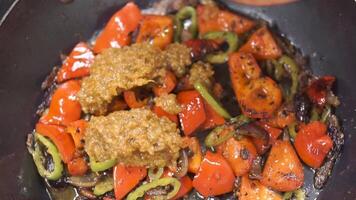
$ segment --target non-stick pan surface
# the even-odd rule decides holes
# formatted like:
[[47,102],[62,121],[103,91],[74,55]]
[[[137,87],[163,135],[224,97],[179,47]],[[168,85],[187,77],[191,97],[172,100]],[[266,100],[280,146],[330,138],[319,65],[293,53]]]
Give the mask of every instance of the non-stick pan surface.
[[[67,53],[79,40],[87,40],[125,2],[117,0],[77,0],[70,4],[62,4],[54,0],[20,0],[0,27],[0,194],[0,199],[8,200],[13,199],[47,199],[44,186],[26,150],[25,143],[26,134],[32,131],[36,118],[35,114],[36,106],[40,103],[42,95],[40,89],[41,83],[54,65],[60,64],[59,53]],[[254,17],[264,19],[277,26],[281,33],[285,34],[306,55],[310,55],[310,66],[317,75],[334,74],[337,78],[336,91],[342,103],[337,112],[345,129],[346,139],[344,151],[334,170],[332,177],[324,190],[320,195],[318,199],[356,199],[356,123],[353,119],[356,115],[356,53],[356,2],[352,0],[337,1],[333,0],[307,0],[283,6],[255,8],[233,4],[229,1],[224,1],[230,8]],[[143,7],[148,6],[150,1],[136,1]]]

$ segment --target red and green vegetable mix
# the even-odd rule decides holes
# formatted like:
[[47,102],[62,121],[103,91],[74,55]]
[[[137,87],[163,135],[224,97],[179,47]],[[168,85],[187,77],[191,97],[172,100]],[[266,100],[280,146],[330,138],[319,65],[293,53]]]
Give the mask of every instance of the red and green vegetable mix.
[[[304,167],[315,168],[315,187],[319,189],[325,184],[343,142],[342,134],[332,110],[340,103],[331,90],[335,76],[314,77],[305,69],[299,55],[268,28],[265,23],[253,20],[219,7],[213,3],[182,7],[173,14],[162,15],[144,14],[135,3],[128,3],[113,15],[93,42],[79,42],[65,59],[56,76],[48,107],[42,111],[33,134],[29,135],[28,147],[40,175],[45,179],[50,192],[59,192],[59,199],[81,198],[111,200],[118,199],[194,199],[191,194],[206,198],[228,194],[242,200],[257,199],[305,199],[304,183],[305,179]],[[215,70],[224,70],[229,74],[228,81],[219,79]],[[235,99],[232,105],[227,106],[226,99]]]

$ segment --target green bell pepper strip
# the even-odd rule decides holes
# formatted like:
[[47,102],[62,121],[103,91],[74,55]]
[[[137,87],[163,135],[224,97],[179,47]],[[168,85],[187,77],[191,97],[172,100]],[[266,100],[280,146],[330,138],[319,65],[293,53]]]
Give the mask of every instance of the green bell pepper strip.
[[305,193],[303,189],[297,189],[297,190],[289,192],[284,193],[283,198],[283,200],[289,200],[293,199],[300,200],[305,200]]
[[209,92],[206,87],[205,87],[200,83],[198,82],[194,84],[194,87],[201,95],[207,102],[218,114],[227,119],[231,118],[231,115],[221,106]]
[[116,160],[114,159],[108,160],[101,162],[96,162],[94,159],[90,158],[90,164],[89,162],[90,167],[93,172],[97,172],[104,171],[112,167],[116,164]]
[[273,74],[274,78],[278,81],[280,81],[283,77],[286,72],[285,71],[283,64],[275,60],[270,61],[272,62],[274,69],[273,68],[273,73],[269,73],[272,74]]
[[154,180],[159,179],[162,175],[164,171],[164,169],[165,168],[161,167],[157,169],[149,168],[148,173],[149,178],[151,181]]
[[196,38],[197,36],[198,31],[197,18],[196,10],[192,7],[191,6],[187,6],[180,9],[175,16],[174,20],[176,29],[174,35],[174,41],[177,42],[181,42],[182,38],[181,37],[184,26],[183,24],[185,19],[190,19],[191,23],[188,29],[191,34],[192,38]]
[[318,107],[317,109],[314,105],[311,111],[311,116],[310,121],[318,121],[320,118],[318,110]]
[[[205,142],[206,147],[213,147],[223,143],[224,142],[231,138],[235,136],[235,131],[233,131],[233,130],[224,135],[220,136],[220,132],[224,130],[227,126],[228,125],[222,125],[215,128],[209,133],[205,139],[204,144]],[[246,123],[250,122],[250,119],[243,115],[240,115],[236,117],[231,119],[229,123],[236,129],[242,125]]]
[[293,124],[288,125],[288,130],[290,137],[294,139],[297,135],[295,128],[296,128],[296,123],[291,123]]
[[151,182],[144,184],[140,186],[135,190],[133,192],[129,193],[126,200],[136,200],[144,196],[146,192],[157,187],[161,186],[165,186],[169,185],[173,186],[173,187],[172,191],[167,194],[166,199],[170,199],[174,197],[178,192],[180,188],[181,184],[179,180],[175,178],[167,177],[165,178],[157,179]]
[[206,60],[211,63],[216,64],[220,64],[226,62],[228,59],[228,55],[236,50],[238,46],[238,37],[235,33],[231,32],[213,31],[214,32],[209,32],[204,35],[203,38],[204,39],[208,39],[212,40],[215,39],[220,39],[225,40],[228,44],[228,49],[224,52],[220,52],[216,54],[209,54],[206,56]]
[[105,177],[103,180],[96,184],[93,191],[94,195],[99,196],[100,196],[114,189],[114,179],[112,177],[108,176],[109,177]]
[[321,122],[325,123],[329,117],[331,113],[331,109],[330,105],[326,105],[321,115],[320,120]]
[[209,133],[205,139],[205,143],[206,147],[213,147],[218,145],[221,144],[234,136],[234,131],[231,131],[224,135],[220,136],[220,132],[224,130],[227,127],[223,125],[224,126],[219,126],[215,128]]
[[38,144],[36,144],[35,149],[32,153],[33,159],[40,175],[45,178],[49,180],[57,180],[62,177],[63,167],[60,155],[55,145],[48,139],[41,135],[37,133],[35,133],[35,139],[39,142],[43,144],[47,149],[47,152],[51,155],[53,162],[53,166],[54,166],[52,171],[47,170],[43,164],[43,160],[45,159],[42,153]]
[[298,66],[293,59],[289,57],[284,55],[277,61],[280,63],[284,66],[290,75],[292,82],[290,89],[289,94],[287,97],[287,101],[292,101],[296,93],[297,93],[299,81],[299,68]]

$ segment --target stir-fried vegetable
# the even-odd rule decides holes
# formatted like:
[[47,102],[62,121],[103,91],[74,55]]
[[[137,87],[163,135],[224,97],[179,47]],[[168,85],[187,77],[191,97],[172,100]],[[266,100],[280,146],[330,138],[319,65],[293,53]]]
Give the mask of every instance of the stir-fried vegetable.
[[291,78],[292,82],[289,93],[287,97],[287,101],[292,101],[294,97],[297,92],[299,79],[299,68],[293,59],[287,56],[283,56],[277,61],[280,63],[284,66],[289,73]]
[[297,190],[290,192],[286,192],[283,196],[283,200],[293,200],[291,199],[300,200],[305,200],[306,196],[305,195],[305,191],[302,189],[297,189]]
[[213,147],[218,145],[221,144],[226,141],[230,138],[234,136],[234,130],[232,127],[224,126],[219,126],[212,130],[205,139],[205,145],[208,147]]
[[116,199],[123,199],[139,182],[147,176],[147,172],[146,168],[142,167],[128,167],[121,164],[118,164],[114,169],[114,187],[115,195]]
[[139,198],[144,196],[146,192],[157,187],[170,185],[173,189],[168,193],[167,194],[165,198],[168,199],[170,199],[174,197],[178,192],[181,185],[181,183],[177,179],[169,177],[164,178],[158,179],[157,179],[149,183],[141,185],[141,186],[136,189],[127,196],[127,200],[135,200]]
[[148,171],[148,176],[150,180],[150,181],[158,179],[161,177],[164,171],[164,168],[161,167],[156,169],[150,168]]
[[255,200],[259,199],[264,200],[264,199],[273,200],[282,200],[282,196],[276,192],[270,189],[262,184],[257,180],[250,180],[248,176],[244,175],[246,176],[242,176],[241,181],[241,185],[239,190],[237,194],[239,200]]
[[307,90],[307,94],[311,101],[315,104],[321,107],[322,107],[326,104],[327,100],[328,93],[329,93],[332,86],[335,80],[335,77],[333,76],[324,76],[320,78],[317,78],[319,79],[313,81],[308,87]]
[[190,20],[190,24],[188,29],[190,34],[190,38],[196,38],[198,32],[197,15],[195,10],[196,9],[190,6],[187,6],[180,9],[175,16],[175,24],[176,28],[174,37],[174,41],[177,42],[181,42],[182,40],[182,34],[184,27],[184,22],[187,18],[188,19]]
[[224,52],[220,52],[216,54],[210,54],[206,56],[206,59],[208,62],[217,64],[226,62],[228,59],[228,55],[236,50],[238,46],[238,37],[235,33],[231,32],[207,32],[203,37],[204,39],[215,40],[221,40],[227,42],[228,46],[228,49]]
[[104,171],[112,167],[116,164],[116,160],[108,160],[100,162],[95,161],[94,159],[90,158],[90,164],[89,164],[91,169],[93,172],[97,172]]
[[[63,165],[62,165],[60,156],[58,151],[54,144],[49,140],[43,136],[36,133],[34,138],[38,141],[35,145],[35,149],[31,151],[36,166],[38,170],[38,172],[41,176],[50,180],[58,180],[62,175],[63,169]],[[41,143],[46,149],[46,150],[50,156],[51,154],[53,164],[52,164],[50,169],[46,169],[46,168],[43,163],[44,163],[45,158],[43,155],[39,146]]]
[[320,120],[321,122],[325,123],[328,119],[331,114],[331,107],[330,105],[326,105],[321,115]]
[[294,144],[300,158],[308,165],[314,168],[320,167],[323,161],[327,154],[333,146],[333,142],[330,137],[326,134],[327,128],[323,122],[315,121],[301,127],[295,139],[295,143]]
[[194,87],[201,95],[206,101],[216,112],[222,116],[227,119],[231,118],[230,114],[221,106],[209,92],[201,83],[198,82],[194,84]]
[[132,2],[128,3],[122,8],[113,15],[103,30],[96,39],[93,49],[95,53],[100,53],[105,49],[110,47],[117,48],[130,44],[131,40],[130,34],[138,27],[140,22],[142,18],[141,12],[137,5],[136,5]]
[[88,165],[84,158],[82,157],[78,157],[80,158],[75,158],[68,163],[67,166],[69,174],[73,176],[80,176],[85,174],[88,170]]
[[215,154],[209,151],[208,151],[205,156],[201,164],[198,172],[194,178],[193,182],[193,186],[199,193],[205,197],[221,195],[232,191],[234,183],[235,178],[234,173],[229,164],[224,158],[221,154]]
[[94,195],[99,196],[104,194],[114,189],[114,179],[112,177],[108,176],[102,180],[98,182],[95,186],[93,191]]

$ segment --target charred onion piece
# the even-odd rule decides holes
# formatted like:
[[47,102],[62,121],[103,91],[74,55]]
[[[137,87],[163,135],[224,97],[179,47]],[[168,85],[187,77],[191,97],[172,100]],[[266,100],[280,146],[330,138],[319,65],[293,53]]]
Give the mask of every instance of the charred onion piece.
[[315,188],[320,189],[325,185],[331,173],[334,166],[335,162],[340,155],[342,148],[344,144],[344,134],[341,129],[336,116],[332,114],[329,118],[328,123],[328,135],[332,138],[333,142],[333,147],[329,153],[328,153],[322,166],[316,170],[314,178],[314,184]]
[[180,156],[178,160],[177,165],[178,165],[177,170],[174,175],[176,176],[174,177],[180,178],[186,175],[188,171],[188,157],[187,153],[184,149],[180,151]]
[[269,143],[269,135],[267,131],[261,127],[256,124],[255,122],[251,122],[251,123],[244,124],[239,127],[236,129],[236,133],[239,135],[250,136],[256,138],[262,139],[266,145],[267,144]]
[[93,192],[88,189],[82,188],[78,190],[78,192],[80,195],[85,197],[89,199],[96,199],[96,197],[93,193]]
[[81,176],[72,176],[67,178],[66,182],[74,186],[86,188],[93,187],[97,184],[99,180],[99,176],[98,176],[93,173],[90,173],[92,174]]
[[251,179],[255,179],[260,180],[262,177],[262,157],[259,156],[253,161],[252,166],[249,173],[249,178]]

